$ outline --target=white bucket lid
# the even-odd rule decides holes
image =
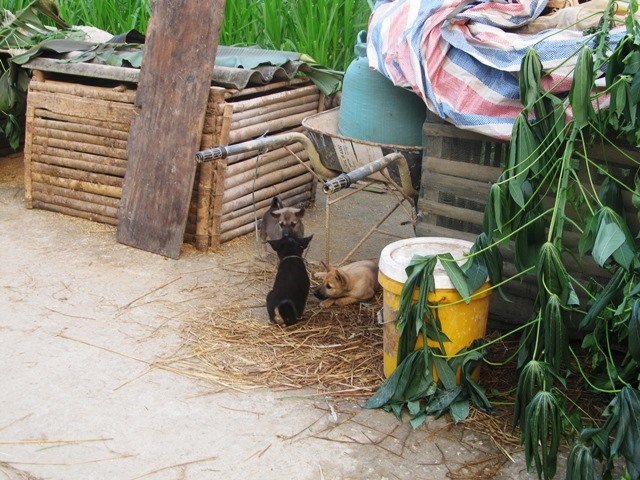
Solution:
[[[405,283],[407,279],[405,269],[415,255],[425,256],[438,254],[449,253],[457,260],[459,265],[465,263],[467,255],[474,243],[458,239],[443,237],[415,237],[394,242],[384,247],[381,253],[379,263],[379,271],[389,278],[400,283]],[[438,260],[434,272],[435,288],[440,289],[455,289],[446,272]]]

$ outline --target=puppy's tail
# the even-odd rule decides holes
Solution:
[[[292,301],[287,299],[279,303],[275,310],[277,317],[278,315],[287,326],[292,325],[298,322],[299,316],[296,307]]]

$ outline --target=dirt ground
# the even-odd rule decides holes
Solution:
[[[505,454],[490,437],[444,419],[431,419],[414,431],[407,422],[399,423],[391,413],[361,408],[365,399],[333,398],[313,388],[263,388],[191,377],[161,365],[184,349],[184,324],[194,319],[211,317],[240,292],[251,298],[245,315],[256,322],[268,324],[263,298],[270,280],[248,286],[246,273],[256,266],[255,243],[252,234],[230,242],[217,251],[202,253],[186,245],[176,261],[116,243],[115,228],[50,212],[25,209],[21,154],[0,158],[0,406],[0,477],[11,479],[243,479],[363,479],[536,478],[526,472],[521,451]],[[356,243],[358,234],[368,229],[392,199],[388,193],[361,192],[331,209],[331,261],[342,258]],[[306,212],[306,231],[315,235],[306,259],[313,263],[324,259],[326,240],[324,195],[318,192],[317,207]],[[377,258],[382,247],[394,239],[376,234],[352,259]],[[412,226],[400,225],[405,217],[392,216],[385,229],[412,237]],[[247,336],[247,343],[261,340]]]

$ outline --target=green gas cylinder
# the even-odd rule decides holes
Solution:
[[[366,51],[367,30],[358,33],[354,50],[356,57],[346,70],[343,81],[342,96],[338,120],[338,133],[342,136],[376,143],[403,146],[422,146],[422,128],[426,115],[426,106],[420,97],[408,89],[394,86],[392,82],[377,71],[370,69]]]

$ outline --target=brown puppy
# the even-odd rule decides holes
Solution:
[[[259,234],[261,242],[260,257],[264,259],[267,255],[267,250],[268,240],[277,240],[287,236],[292,236],[298,238],[304,238],[304,226],[302,222],[302,218],[305,212],[305,208],[285,207],[277,195],[272,200],[271,206],[264,214],[260,222]]]
[[[339,268],[323,264],[328,271],[323,274],[315,274],[324,280],[313,292],[316,297],[321,300],[320,307],[328,307],[334,304],[341,306],[364,301],[369,300],[374,297],[376,291],[379,287],[378,278],[378,267],[375,262],[368,260],[364,260],[351,263]]]

